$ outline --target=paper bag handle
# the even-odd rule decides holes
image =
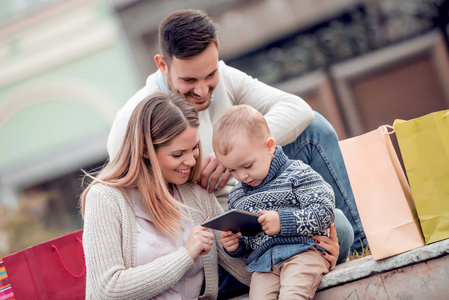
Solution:
[[[53,244],[52,243],[52,248],[55,249],[58,256],[61,264],[66,271],[72,276],[76,278],[78,278],[84,275],[86,267],[85,268],[85,263],[83,263],[84,268],[83,268],[82,272],[78,275],[73,274],[65,265],[59,252],[58,247]],[[80,238],[78,237],[76,237],[76,240],[81,244],[81,248],[83,255],[83,259],[84,257],[84,252],[82,242]]]
[[[393,126],[389,125],[383,125],[378,128],[381,129],[382,129],[383,133],[389,135],[393,134],[395,131]],[[393,131],[389,131],[390,128]]]

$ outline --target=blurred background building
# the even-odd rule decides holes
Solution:
[[[449,57],[448,0],[223,0],[0,0],[0,204],[4,217],[0,222],[0,255],[10,253],[83,226],[78,210],[78,198],[81,191],[82,169],[89,171],[101,166],[107,161],[106,144],[108,132],[117,111],[145,82],[146,77],[157,69],[152,57],[158,53],[157,30],[161,19],[175,9],[194,8],[205,10],[219,24],[220,58],[264,82],[300,96],[332,123],[341,139],[361,134],[398,119],[409,119],[449,107]]]

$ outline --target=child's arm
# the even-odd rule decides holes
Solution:
[[[281,230],[281,226],[279,213],[278,212],[273,210],[269,211],[266,211],[259,209],[259,213],[262,215],[258,218],[258,222],[262,225],[262,228],[266,234],[271,235],[278,234]]]
[[[234,233],[231,231],[226,231],[220,234],[220,242],[225,250],[229,252],[235,252],[239,247],[239,238],[242,234],[240,232],[236,233]]]
[[[232,231],[227,231],[220,234],[220,242],[222,245],[226,253],[232,257],[237,258],[246,257],[247,253],[248,255],[246,240],[241,234],[240,232],[238,233],[232,233]]]
[[[280,234],[285,236],[296,235],[310,236],[318,234],[322,234],[325,230],[329,228],[334,219],[334,193],[331,186],[323,180],[321,176],[309,166],[297,160],[297,171],[291,174],[292,178],[293,188],[298,204],[298,208],[294,208],[278,210],[281,224],[281,230]]]

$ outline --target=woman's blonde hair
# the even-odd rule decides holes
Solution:
[[[198,112],[181,96],[172,92],[156,92],[140,102],[131,115],[122,145],[116,157],[111,161],[95,176],[85,173],[92,181],[83,192],[80,199],[82,215],[84,216],[85,205],[87,193],[94,184],[99,183],[114,187],[119,188],[128,200],[128,189],[136,188],[139,192],[145,209],[156,226],[167,235],[173,235],[183,228],[181,218],[186,216],[178,209],[187,207],[172,197],[162,174],[156,154],[158,148],[167,145],[178,135],[190,126],[195,127],[199,126]],[[187,180],[193,182],[199,178],[201,170],[201,145],[199,146],[200,154]]]

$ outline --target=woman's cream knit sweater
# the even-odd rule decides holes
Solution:
[[[86,280],[86,299],[149,299],[173,287],[181,278],[187,270],[193,266],[194,262],[183,246],[174,252],[145,265],[135,267],[136,257],[137,238],[136,219],[134,213],[120,190],[101,184],[95,184],[88,193],[85,205],[84,227],[83,242],[85,254],[87,275]],[[229,257],[224,251],[219,241],[219,231],[214,231],[215,235],[214,244],[210,252],[202,256],[205,278],[205,292],[199,299],[216,299],[218,291],[218,279],[217,264],[221,265],[243,283],[249,286],[251,274],[246,271],[244,261]],[[178,186],[187,205],[192,208],[191,213],[195,225],[199,224],[208,217],[216,216],[223,212],[214,195],[209,193],[196,184],[188,183]]]

